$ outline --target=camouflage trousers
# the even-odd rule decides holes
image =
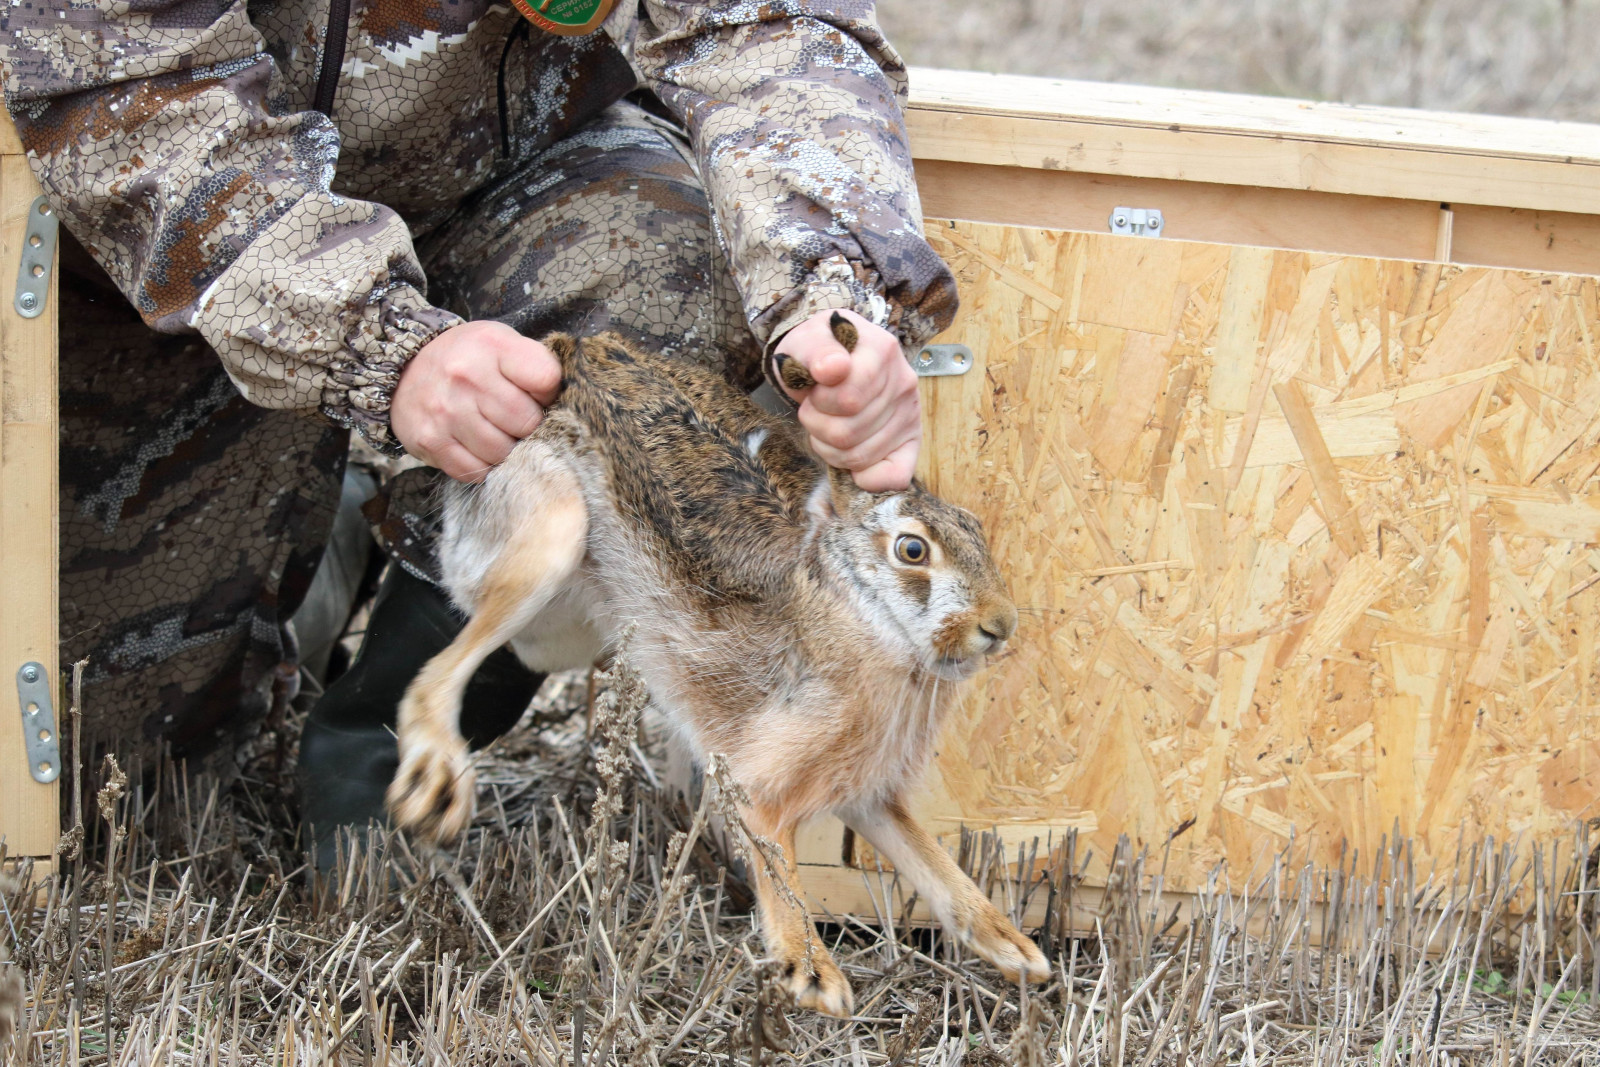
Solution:
[[[93,745],[148,753],[163,741],[190,758],[225,752],[256,728],[270,707],[273,678],[294,670],[283,627],[311,581],[337,504],[347,445],[347,432],[293,413],[254,408],[242,400],[212,352],[196,338],[152,333],[83,253],[64,255],[61,295],[61,638],[64,664],[86,658],[85,739]],[[415,243],[430,282],[430,301],[470,319],[500,318],[526,334],[620,332],[637,343],[712,366],[747,389],[760,382],[759,354],[713,231],[707,201],[680,132],[631,103],[623,102],[431,224]],[[436,471],[414,469],[398,476],[368,511],[395,558],[416,574],[432,577]]]

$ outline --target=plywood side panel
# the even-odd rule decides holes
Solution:
[[[50,675],[59,719],[60,697],[57,664],[57,467],[55,290],[53,283],[45,316],[25,320],[13,310],[12,297],[27,211],[39,191],[21,154],[0,154],[0,341],[0,784],[0,828],[9,856],[52,854],[58,835],[57,785],[38,785],[28,773],[15,680],[16,669],[29,660],[43,664]],[[15,138],[8,119],[0,122],[0,148]]]
[[[970,344],[979,363],[969,375],[926,380],[925,479],[982,517],[1023,616],[1017,638],[966,694],[918,807],[938,832],[992,827],[1019,839],[1075,827],[1107,858],[1121,833],[1157,848],[1173,835],[1171,885],[1192,890],[1220,860],[1237,872],[1253,870],[1290,842],[1326,863],[1347,846],[1368,855],[1395,826],[1416,838],[1420,865],[1451,861],[1459,834],[1556,838],[1576,819],[1600,816],[1600,717],[1591,636],[1600,610],[1600,307],[1596,279],[1293,252],[1245,256],[1219,246],[963,223],[930,223],[931,240],[959,275],[964,308],[946,339]],[[1095,276],[1120,285],[1112,315],[1075,296]],[[1128,257],[1158,259],[1162,270],[1126,271]]]

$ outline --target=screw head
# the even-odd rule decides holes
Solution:
[[[38,681],[40,674],[39,669],[35,666],[30,664],[24,667],[21,673],[24,681],[31,684]]]
[[[32,311],[36,309],[38,305],[38,298],[36,294],[29,292],[24,292],[18,296],[17,301],[20,308],[24,311]]]
[[[1146,224],[1148,229],[1159,229],[1162,224],[1162,219],[1158,216],[1153,216],[1148,219]]]
[[[1114,225],[1119,228],[1126,226],[1128,221],[1126,215],[1116,215],[1113,220]]]

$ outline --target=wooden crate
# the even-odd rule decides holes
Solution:
[[[925,379],[925,479],[982,516],[1023,616],[1006,654],[971,685],[914,808],[952,846],[962,828],[994,831],[1012,846],[1076,830],[1094,884],[1122,834],[1159,852],[1172,834],[1168,886],[1192,891],[1222,859],[1238,880],[1287,847],[1326,863],[1348,848],[1368,857],[1395,830],[1414,839],[1419,868],[1453,861],[1461,836],[1551,842],[1600,811],[1600,735],[1594,641],[1600,614],[1600,291],[1600,127],[916,70],[909,121],[932,242],[958,273],[964,307],[945,340],[970,344],[977,364],[967,376]],[[872,915],[884,896],[870,851],[830,821],[803,835],[799,859],[816,910]],[[1108,218],[1116,206],[1162,209],[1166,239],[1109,235]]]
[[[57,434],[55,288],[53,276],[44,314],[30,320],[14,310],[14,290],[30,211],[39,192],[9,118],[0,113],[0,682],[0,834],[8,858],[36,857],[35,874],[46,872],[58,838],[58,786],[36,782],[30,773],[16,679],[18,670],[29,661],[43,666],[59,721],[61,691],[57,658]]]

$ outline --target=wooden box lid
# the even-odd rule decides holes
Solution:
[[[1579,213],[1600,214],[1600,125],[1302,101],[1284,98],[920,68],[912,68],[908,126],[915,158],[1027,168]]]

